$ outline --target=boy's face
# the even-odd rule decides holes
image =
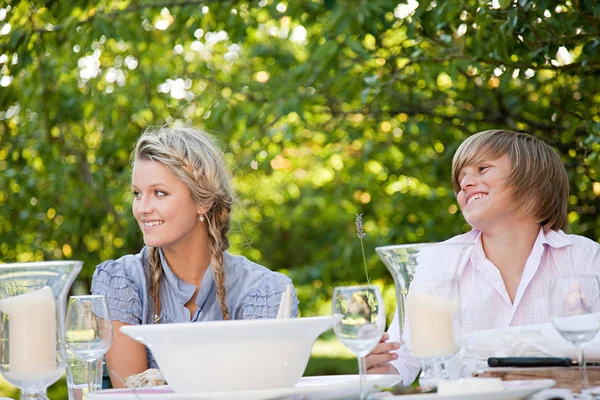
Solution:
[[[474,164],[465,165],[459,172],[458,177],[460,188],[457,199],[463,215],[472,228],[484,231],[489,230],[506,223],[517,216],[514,211],[513,196],[511,188],[505,185],[507,179],[511,172],[511,162],[507,154],[495,159],[486,159]]]

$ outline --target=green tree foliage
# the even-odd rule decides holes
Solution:
[[[179,122],[200,126],[216,133],[225,145],[238,196],[231,236],[233,250],[274,269],[287,271],[302,286],[300,293],[307,314],[342,281],[365,281],[361,251],[354,224],[355,213],[363,213],[368,263],[375,279],[387,276],[373,249],[376,245],[442,240],[468,229],[456,206],[450,183],[451,158],[460,141],[475,132],[496,127],[529,132],[549,142],[561,153],[571,178],[570,219],[572,232],[598,239],[600,116],[600,7],[594,0],[411,1],[399,4],[391,0],[201,1],[196,0],[130,1],[6,1],[0,10],[0,259],[4,261],[71,258],[85,260],[84,279],[89,278],[97,262],[136,251],[144,244],[130,210],[130,154],[137,136],[148,126]]]

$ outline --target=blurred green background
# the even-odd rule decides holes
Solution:
[[[483,129],[502,128],[528,132],[547,141],[561,154],[571,181],[569,217],[571,231],[598,240],[600,117],[600,6],[593,0],[548,1],[518,0],[392,1],[386,0],[204,1],[194,0],[132,1],[26,1],[4,0],[0,5],[0,254],[1,262],[64,259],[84,260],[84,268],[73,290],[86,293],[94,268],[100,261],[138,252],[144,242],[130,211],[130,153],[138,136],[147,126],[180,123],[203,127],[220,138],[233,173],[237,196],[231,234],[232,251],[292,277],[298,289],[302,316],[329,314],[333,286],[366,281],[362,257],[354,223],[356,213],[364,213],[365,245],[369,273],[385,290],[389,314],[394,308],[392,281],[373,249],[378,245],[442,240],[469,230],[455,203],[450,183],[451,156],[464,138]],[[356,372],[356,362],[331,335],[317,343],[307,374]],[[65,398],[64,383],[52,389],[53,399]],[[0,395],[14,395],[14,389],[2,385]]]

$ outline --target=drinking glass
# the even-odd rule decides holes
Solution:
[[[600,276],[590,275],[592,276],[572,276],[555,278],[551,283],[549,301],[549,311],[553,326],[565,339],[579,348],[579,364],[583,370],[582,385],[584,389],[588,389],[589,385],[584,353],[584,346],[595,337],[600,329]]]
[[[360,395],[361,400],[366,398],[366,392],[364,383],[366,375],[366,363],[365,358],[374,348],[380,340],[385,328],[386,321],[384,307],[381,293],[378,286],[357,286],[335,287],[332,303],[334,317],[337,317],[334,327],[334,331],[337,337],[357,356],[359,368],[360,386]]]
[[[89,295],[85,296],[72,296],[69,301],[67,312],[66,327],[66,339],[67,345],[75,357],[87,363],[87,393],[95,390],[93,371],[94,363],[106,353],[111,346],[113,337],[112,325],[109,315],[108,307],[106,299],[104,295]],[[107,316],[103,319],[99,316]]]

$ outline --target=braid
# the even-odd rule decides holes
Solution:
[[[216,203],[207,215],[208,231],[208,243],[211,254],[211,259],[214,277],[217,289],[217,299],[221,309],[224,320],[230,320],[230,315],[225,299],[226,295],[225,282],[224,259],[223,253],[229,246],[229,242],[226,235],[229,229],[229,220],[230,204]]]
[[[189,178],[194,182],[202,182],[202,173],[203,171],[199,168],[195,168],[193,162],[184,156],[173,150],[168,153],[174,158],[172,159],[176,160],[180,167]]]
[[[225,277],[223,252],[229,247],[229,242],[226,234],[229,229],[229,216],[230,206],[228,205],[224,208],[217,206],[210,210],[207,220],[208,228],[208,243],[216,288],[217,300],[221,309],[223,320],[229,320],[231,319],[228,307],[226,303],[226,298]],[[192,162],[187,158],[173,154],[178,160],[183,171],[194,181],[199,183],[202,182],[203,171],[199,168],[195,168]]]
[[[213,271],[215,281],[217,288],[217,299],[221,309],[223,317],[223,320],[231,320],[229,312],[228,307],[225,300],[226,292],[224,281],[225,281],[225,274],[223,264],[223,254],[221,251],[220,253],[214,254],[212,258],[214,266]]]
[[[224,259],[224,251],[230,246],[226,235],[229,230],[230,212],[234,194],[231,184],[231,178],[224,161],[223,153],[208,134],[192,128],[181,127],[179,128],[161,128],[146,131],[139,140],[136,146],[134,161],[139,159],[155,161],[162,164],[189,188],[192,199],[205,210],[207,225],[207,243],[210,254],[214,277],[217,288],[217,298],[224,320],[231,319],[226,302]],[[149,293],[153,300],[155,313],[159,315],[161,308],[159,294],[159,284],[162,277],[162,268],[157,247],[149,249],[150,272]]]
[[[150,247],[149,250],[149,254],[148,258],[150,267],[150,272],[149,293],[153,301],[154,307],[154,322],[158,322],[160,318],[161,309],[161,305],[159,293],[160,281],[162,277],[163,272],[158,247]]]

